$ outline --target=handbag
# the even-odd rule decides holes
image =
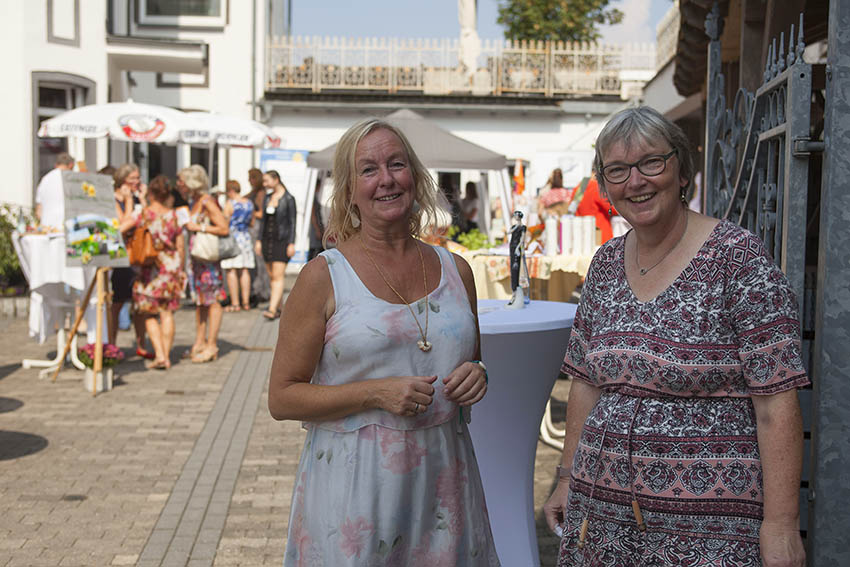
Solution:
[[[204,231],[196,233],[190,253],[192,257],[198,260],[206,262],[214,262],[235,257],[242,252],[232,234],[220,237],[206,232],[208,222],[205,220],[202,224]]]
[[[205,232],[208,223],[202,222],[205,231],[197,232],[193,239],[190,254],[194,259],[205,262],[215,262],[219,260],[219,237],[215,235]]]
[[[158,256],[158,251],[154,245],[153,238],[146,223],[136,228],[132,236],[127,244],[129,263],[134,266],[143,266],[151,264],[155,262]]]
[[[241,254],[241,250],[231,232],[227,236],[219,237],[219,259],[222,260],[233,258]]]

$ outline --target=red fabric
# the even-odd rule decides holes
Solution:
[[[594,216],[596,220],[596,227],[600,229],[603,244],[613,237],[612,226],[610,220],[612,216],[617,214],[616,209],[609,215],[609,208],[612,208],[610,203],[601,196],[598,185],[597,180],[593,177],[588,183],[582,199],[580,202],[576,211],[576,216]]]

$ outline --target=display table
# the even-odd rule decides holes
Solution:
[[[567,301],[586,275],[592,256],[541,256],[527,256],[527,261],[531,287],[530,292],[532,299],[544,299],[550,301]],[[478,299],[509,299],[511,296],[509,259],[507,255],[489,255],[468,253],[463,256],[469,262],[474,274]]]
[[[533,492],[534,465],[539,429],[545,407],[561,366],[577,305],[561,302],[533,301],[523,310],[504,310],[506,302],[501,300],[478,300],[482,358],[488,368],[489,384],[487,395],[473,408],[470,428],[486,498],[496,548],[502,565],[514,567],[539,566]]]
[[[27,359],[22,362],[24,367],[54,367],[61,363],[60,357],[65,345],[65,327],[67,314],[73,314],[76,302],[94,278],[96,267],[66,267],[65,237],[62,233],[21,235],[15,231],[12,240],[21,266],[30,288],[29,334],[42,344],[57,326],[57,360],[33,360]],[[91,302],[85,307],[89,342],[94,342],[95,314],[95,303]],[[72,347],[70,351],[73,364],[80,369],[85,368],[77,358],[76,337],[71,337]]]

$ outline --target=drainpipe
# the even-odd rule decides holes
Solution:
[[[252,41],[251,58],[251,119],[256,119],[256,34],[256,14],[257,16],[256,4],[257,0],[252,0],[252,33],[251,37]],[[251,150],[251,165],[254,166],[256,162],[256,151],[253,147]]]

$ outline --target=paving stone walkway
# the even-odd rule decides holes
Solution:
[[[66,365],[55,382],[38,379],[38,369],[21,369],[22,358],[47,358],[56,344],[39,345],[27,336],[25,319],[0,319],[0,567],[27,566],[278,566],[282,563],[291,494],[304,435],[299,423],[272,421],[267,410],[267,380],[278,324],[265,321],[257,311],[224,314],[218,361],[198,365],[177,358],[193,342],[194,310],[186,306],[176,313],[177,333],[170,371],[148,371],[133,353],[131,332],[119,333],[119,344],[129,357],[117,367],[121,378],[113,390],[94,397],[82,387],[82,373]],[[539,444],[535,477],[535,500],[538,510],[551,490],[558,451]],[[538,513],[538,532],[542,565],[554,565],[558,545]],[[555,419],[562,421],[568,384],[559,381],[552,396]]]

